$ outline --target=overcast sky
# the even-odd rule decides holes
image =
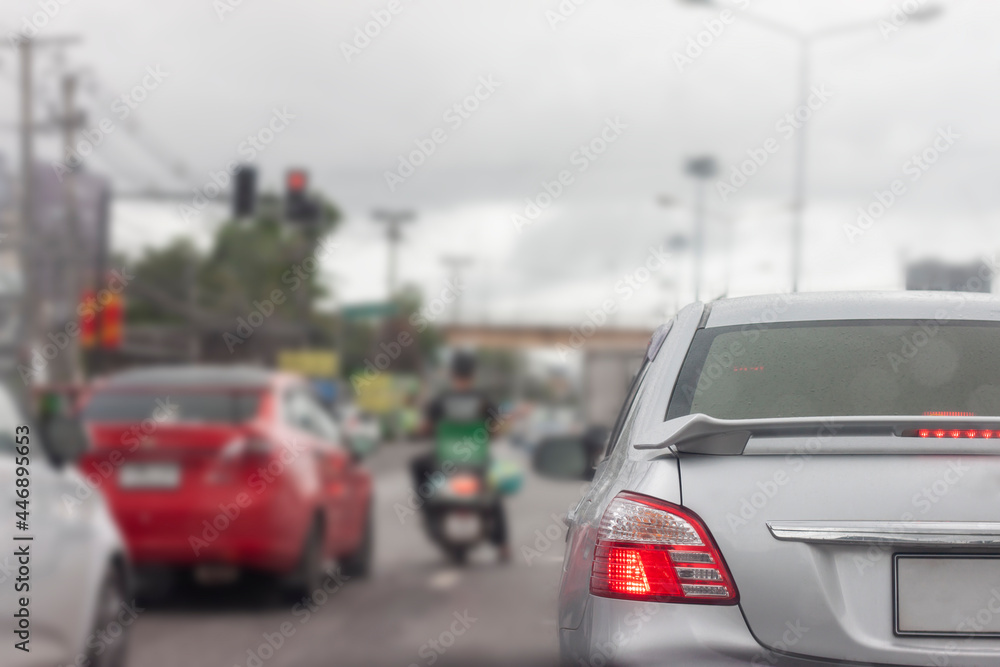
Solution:
[[[362,0],[330,3],[262,0],[174,1],[50,0],[55,11],[40,35],[80,34],[83,42],[67,51],[66,66],[88,70],[82,98],[92,125],[109,116],[117,125],[86,164],[111,176],[121,192],[146,186],[189,191],[241,155],[241,143],[267,127],[277,109],[295,117],[254,158],[266,186],[276,189],[287,166],[310,168],[314,186],[338,203],[346,214],[339,253],[327,264],[327,275],[344,301],[380,300],[385,292],[385,243],[369,212],[376,207],[414,208],[419,214],[402,249],[401,276],[436,297],[447,274],[438,258],[459,253],[475,257],[464,309],[470,318],[579,320],[609,297],[619,301],[619,322],[653,321],[692,296],[690,258],[683,253],[625,298],[620,281],[634,275],[670,235],[691,233],[694,184],[683,172],[685,157],[709,153],[719,160],[722,181],[752,152],[774,149],[745,185],[723,200],[714,181],[709,185],[705,295],[740,294],[787,290],[794,141],[777,127],[784,115],[796,111],[797,42],[722,7],[738,7],[805,33],[850,24],[858,27],[814,44],[811,79],[823,92],[803,130],[808,132],[808,211],[803,289],[900,288],[903,260],[931,255],[967,260],[998,247],[1000,129],[997,33],[1000,5],[984,0],[947,1],[945,14],[930,23],[892,23],[897,2],[877,0],[750,0],[713,8],[662,0],[507,0],[487,3],[454,0]],[[185,233],[203,241],[220,210],[184,221],[175,205],[121,204],[115,208],[115,245],[131,253]],[[906,189],[867,232],[850,240],[844,228],[898,178]],[[437,129],[445,139],[414,173],[390,191],[385,174]],[[539,218],[519,231],[511,219],[566,169],[573,180]],[[16,63],[9,49],[0,53],[0,123],[17,120]],[[42,12],[47,0],[5,0],[0,16],[3,37]],[[41,116],[58,100],[57,61],[44,52],[36,63]],[[148,79],[149,67],[166,74],[120,122],[111,101]],[[929,148],[948,127],[952,140],[917,180],[907,160]],[[366,25],[393,5],[399,10],[364,48],[344,49]],[[602,134],[610,119],[618,134],[593,161],[576,152]],[[467,117],[446,114],[478,89],[481,98]],[[16,161],[16,136],[7,131],[0,150]],[[45,160],[56,157],[56,144],[43,138],[37,151]],[[704,52],[687,51],[700,32]]]

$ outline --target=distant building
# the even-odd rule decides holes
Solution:
[[[992,271],[984,262],[974,262],[967,264],[950,264],[935,260],[926,260],[908,265],[906,269],[906,290],[949,291],[987,293],[992,293]]]

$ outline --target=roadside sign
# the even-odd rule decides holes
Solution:
[[[397,304],[390,302],[373,302],[371,303],[364,303],[345,306],[341,307],[341,313],[344,318],[348,320],[360,319],[391,316],[396,314],[398,310]]]
[[[389,413],[397,407],[398,401],[392,376],[385,373],[380,373],[372,376],[366,376],[362,374],[356,374],[352,380],[352,384],[355,388],[356,396],[356,404],[363,410],[376,415],[381,415]]]
[[[278,366],[280,370],[298,374],[313,378],[330,378],[337,377],[340,372],[340,361],[339,356],[335,351],[323,350],[295,349],[297,350],[285,350],[278,353]]]

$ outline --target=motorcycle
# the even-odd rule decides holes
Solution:
[[[523,480],[522,472],[510,462],[492,460],[489,455],[489,438],[484,424],[444,424],[439,425],[436,450],[437,471],[430,477],[431,489],[423,507],[424,525],[430,537],[455,564],[464,564],[470,552],[494,533],[501,518],[499,514],[503,496],[517,493]]]

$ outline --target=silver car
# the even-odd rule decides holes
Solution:
[[[1000,665],[1000,301],[985,295],[909,292],[756,297],[690,305],[657,331],[595,473],[578,442],[550,441],[536,453],[535,466],[550,477],[594,480],[570,515],[558,617],[561,656],[571,665],[912,665],[967,666]]]
[[[121,537],[98,490],[99,486],[85,479],[68,463],[84,444],[81,431],[63,420],[44,435],[27,421],[10,392],[0,382],[0,491],[3,495],[0,537],[0,612],[3,641],[0,645],[0,664],[4,667],[53,667],[60,664],[87,667],[121,667],[126,659],[127,641],[132,626],[142,611],[130,596],[128,559]]]

